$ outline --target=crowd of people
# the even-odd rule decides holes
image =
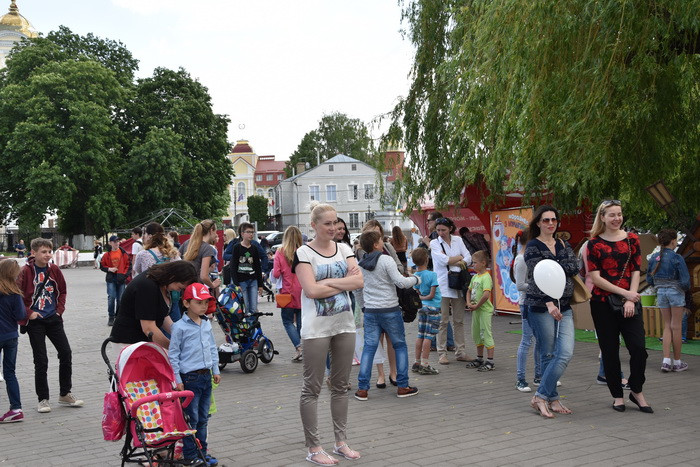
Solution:
[[[303,364],[300,412],[309,462],[321,465],[338,464],[338,458],[357,459],[361,454],[349,446],[347,436],[348,402],[352,364],[360,364],[355,399],[369,401],[373,366],[377,364],[376,388],[385,390],[384,357],[390,362],[389,380],[399,398],[415,396],[420,390],[409,383],[410,371],[422,375],[440,375],[429,359],[435,341],[438,365],[460,362],[483,373],[496,369],[492,293],[494,282],[490,274],[488,244],[466,230],[457,235],[455,222],[437,212],[429,216],[428,233],[410,252],[401,228],[393,228],[391,239],[385,238],[381,223],[370,219],[363,228],[358,245],[351,245],[347,227],[331,205],[317,204],[311,211],[312,240],[305,242],[300,230],[292,225],[285,230],[281,246],[272,254],[254,239],[255,227],[247,222],[226,231],[221,268],[219,261],[217,224],[209,219],[196,224],[189,239],[181,244],[157,222],[133,230],[130,251],[122,247],[117,236],[109,237],[110,252],[94,251],[106,281],[108,321],[115,352],[133,343],[150,340],[168,350],[178,389],[193,390],[196,401],[185,408],[210,466],[218,463],[207,451],[206,432],[212,385],[220,382],[218,354],[209,319],[221,285],[236,284],[249,313],[257,309],[258,297],[274,282],[283,325],[295,351],[290,360]],[[647,359],[639,290],[641,255],[638,235],[624,230],[621,202],[609,199],[598,206],[590,238],[578,256],[567,242],[557,237],[561,216],[554,206],[540,206],[525,229],[517,234],[510,276],[518,287],[523,334],[517,351],[516,390],[532,392],[526,376],[528,355],[533,348],[535,392],[529,403],[542,418],[573,412],[562,403],[558,388],[574,352],[574,328],[571,302],[578,279],[590,289],[591,310],[601,353],[601,366],[615,412],[625,411],[623,389],[629,389],[629,400],[645,413],[654,413],[643,392]],[[51,411],[46,338],[56,347],[59,363],[59,405],[80,407],[84,403],[72,394],[71,348],[62,325],[67,289],[61,270],[51,263],[53,245],[49,239],[32,239],[27,264],[20,268],[15,261],[0,261],[0,348],[10,407],[0,422],[15,422],[24,419],[15,369],[19,329],[28,334],[34,358],[38,413]],[[689,367],[681,358],[681,319],[690,277],[683,261],[676,253],[676,231],[663,229],[657,236],[662,249],[650,259],[647,281],[656,288],[664,322],[662,372],[681,372]],[[411,364],[399,295],[413,288],[422,305],[418,311],[414,358]],[[318,399],[325,379],[331,393],[330,404],[335,442],[330,453],[323,448],[318,428]],[[565,283],[561,297],[549,296],[535,276],[537,265],[544,261],[554,261],[564,271]],[[619,351],[621,335],[630,355],[629,379],[623,380]],[[475,354],[468,355],[464,321],[467,312],[471,313],[471,333]],[[182,450],[186,460],[196,457],[197,447],[189,440]]]

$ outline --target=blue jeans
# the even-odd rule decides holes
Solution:
[[[249,279],[251,280],[240,281],[239,285],[242,290],[242,293],[247,312],[252,313],[257,312],[258,294],[258,285],[257,280],[253,279]]]
[[[114,318],[123,292],[125,288],[125,284],[123,283],[120,284],[112,282],[107,282],[108,308],[108,314],[110,318]]]
[[[448,322],[447,339],[447,343],[445,344],[449,347],[453,347],[455,346],[454,341],[454,336],[451,322]],[[437,335],[430,337],[431,343],[431,347],[435,348],[437,347],[436,343]]]
[[[557,383],[563,374],[573,354],[575,338],[574,333],[573,313],[570,307],[562,311],[562,319],[558,322],[547,312],[546,308],[529,306],[527,317],[540,347],[541,362],[543,370],[542,379],[535,396],[549,401],[558,400]]]
[[[3,358],[2,362],[3,374],[6,381],[6,388],[10,404],[10,410],[14,410],[21,409],[20,390],[15,371],[16,360],[18,344],[18,338],[12,338],[0,342],[0,352]]]
[[[533,340],[535,340],[534,353],[533,351],[534,361],[534,379],[541,379],[542,373],[539,342],[534,338],[533,331],[528,319],[526,306],[521,305],[522,325],[522,337],[517,351],[516,372],[517,381],[525,381],[526,377],[526,364],[529,351]]]
[[[358,385],[360,390],[369,390],[373,359],[379,344],[379,339],[382,332],[386,332],[393,345],[396,357],[397,375],[397,387],[408,387],[408,353],[405,338],[404,325],[400,309],[397,307],[396,311],[385,313],[364,313],[364,345],[358,378]]]
[[[300,333],[301,327],[301,310],[292,308],[281,308],[281,314],[283,325],[294,347],[297,348],[301,343]],[[296,316],[296,326],[294,322]]]
[[[194,398],[184,411],[188,415],[190,428],[197,430],[196,437],[199,441],[202,447],[202,453],[207,454],[207,428],[212,388],[211,379],[212,377],[210,372],[200,374],[194,373],[180,374],[185,390],[191,390],[194,394]],[[189,437],[183,438],[183,457],[186,459],[194,459],[199,458],[195,442]]]

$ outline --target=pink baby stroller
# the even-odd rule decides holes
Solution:
[[[153,342],[141,342],[130,345],[122,350],[113,370],[106,352],[106,347],[112,338],[108,338],[102,345],[102,355],[108,367],[108,374],[125,410],[126,424],[126,434],[125,443],[121,451],[122,467],[126,462],[150,465],[183,465],[175,457],[175,448],[176,442],[188,436],[198,445],[194,435],[196,430],[190,429],[183,410],[191,401],[194,395],[191,391],[176,391],[175,377],[165,349]],[[205,456],[199,450],[201,465],[206,465]]]

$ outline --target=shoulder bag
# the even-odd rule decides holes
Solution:
[[[468,286],[468,276],[469,274],[467,269],[463,269],[461,268],[459,272],[451,271],[448,263],[447,267],[448,271],[447,277],[448,281],[448,288],[460,291],[464,291]],[[449,257],[447,254],[443,244],[441,242],[440,245],[444,254]]]
[[[624,314],[624,304],[626,300],[622,295],[611,293],[606,297],[606,301],[611,309],[616,313]],[[622,269],[620,279],[613,285],[618,286],[624,275],[632,255],[631,248],[631,243],[628,236],[627,240],[628,246],[628,257]],[[637,315],[641,314],[642,310],[641,300],[634,303],[634,314]]]

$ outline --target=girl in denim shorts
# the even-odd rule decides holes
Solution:
[[[663,342],[663,360],[661,368],[661,372],[680,372],[688,369],[687,363],[681,361],[682,329],[682,322],[685,311],[685,291],[690,288],[690,277],[685,261],[675,250],[677,246],[677,231],[670,229],[663,229],[658,233],[657,238],[661,247],[660,252],[653,254],[649,262],[647,282],[651,285],[655,286],[657,295],[657,307],[661,309],[664,323]],[[670,356],[672,346],[674,356],[672,361]]]

